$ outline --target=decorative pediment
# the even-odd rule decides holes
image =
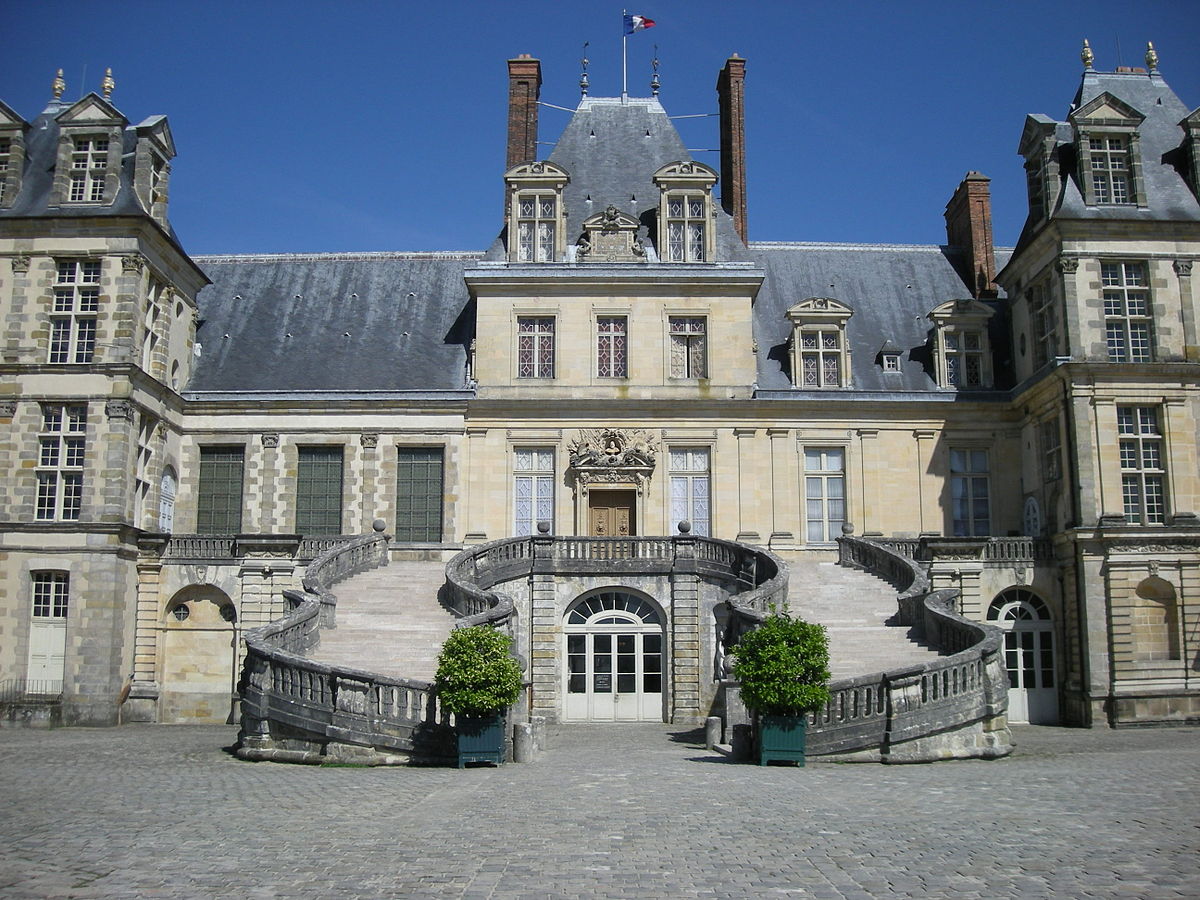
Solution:
[[[129,124],[124,116],[108,102],[94,93],[90,93],[55,117],[61,126],[84,125],[124,125]]]
[[[701,163],[690,161],[676,161],[664,165],[654,173],[653,181],[661,187],[685,187],[710,188],[719,179],[716,171]]]
[[[166,115],[157,115],[147,118],[136,126],[137,135],[139,139],[148,138],[156,144],[166,159],[173,159],[176,155],[176,149]]]
[[[638,220],[614,207],[610,204],[605,210],[586,219],[582,224],[584,232],[577,243],[577,260],[589,262],[646,262],[645,248],[636,235],[640,225]]]
[[[2,101],[0,101],[0,129],[9,130],[18,128],[25,129],[29,127],[27,122],[7,105]]]
[[[939,325],[951,322],[956,323],[986,323],[994,314],[994,310],[989,306],[974,299],[955,299],[939,305],[928,314],[929,318]]]
[[[1104,92],[1070,114],[1070,120],[1078,125],[1086,125],[1136,127],[1145,119],[1144,115],[1134,108],[1108,92]]]
[[[511,168],[506,172],[504,177],[506,182],[521,185],[555,186],[559,190],[570,181],[570,177],[566,170],[556,164],[545,161],[536,161],[518,165]]]
[[[633,483],[640,489],[653,472],[659,448],[653,435],[641,429],[606,429],[582,429],[577,438],[568,443],[570,469],[577,483],[583,486],[598,483]]]
[[[813,322],[825,322],[837,324],[842,324],[853,315],[853,310],[842,302],[832,298],[811,297],[798,302],[787,310],[786,317],[795,324],[801,324]]]

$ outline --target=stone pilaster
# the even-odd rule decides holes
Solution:
[[[772,532],[769,541],[770,548],[780,550],[793,550],[796,546],[795,530],[797,526],[796,517],[798,490],[796,484],[796,455],[793,442],[789,441],[791,430],[784,428],[772,428],[767,431],[770,440],[771,454],[771,474]]]
[[[937,490],[928,473],[937,434],[934,430],[917,429],[912,433],[917,446],[915,456],[917,465],[914,478],[918,490],[919,532],[924,533],[932,531],[941,533],[943,526]]]
[[[755,514],[759,508],[757,487],[761,471],[755,464],[754,451],[757,429],[739,428],[733,430],[737,439],[738,465],[738,529],[736,541],[757,544],[763,541],[756,527]]]
[[[848,521],[860,523],[860,533],[869,534],[877,531],[881,518],[881,509],[878,429],[860,429],[856,432],[859,439],[859,466],[858,479],[860,486],[860,507],[859,511],[847,510]]]
[[[466,455],[467,487],[466,507],[467,511],[466,521],[461,525],[465,531],[464,543],[469,545],[487,541],[485,510],[487,483],[487,475],[486,428],[467,428]]]
[[[671,578],[670,650],[671,690],[670,705],[672,722],[677,724],[700,723],[704,717],[700,707],[700,679],[701,675],[700,654],[700,582],[695,563],[696,545],[694,537],[682,535],[676,538],[676,563]]]
[[[531,714],[544,716],[553,721],[560,715],[559,690],[562,679],[560,669],[564,663],[560,649],[562,637],[561,618],[556,600],[556,578],[552,556],[553,538],[548,535],[533,536],[534,560],[530,586],[530,637],[528,643],[529,671],[528,676],[532,682]],[[518,635],[517,641],[518,649],[524,643]]]

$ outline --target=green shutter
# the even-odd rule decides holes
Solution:
[[[443,474],[443,450],[439,448],[398,448],[397,485],[397,517],[395,533],[397,541],[422,542],[442,542]]]
[[[202,534],[232,535],[241,532],[242,496],[244,461],[244,449],[240,447],[200,447],[197,531]]]
[[[343,452],[340,447],[299,447],[296,496],[296,531],[302,535],[328,535],[341,533],[342,513],[342,484]]]

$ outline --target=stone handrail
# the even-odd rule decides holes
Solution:
[[[1048,539],[1025,536],[1003,537],[975,537],[971,538],[926,536],[919,538],[874,538],[868,539],[874,544],[916,561],[927,564],[940,559],[977,559],[995,562],[1027,562],[1053,560],[1053,547]]]
[[[498,584],[533,573],[542,565],[546,571],[584,573],[601,570],[609,572],[623,568],[642,573],[668,573],[691,570],[724,582],[736,589],[729,600],[733,609],[755,621],[760,621],[772,604],[782,606],[787,594],[787,570],[775,555],[763,549],[703,536],[605,538],[540,535],[499,540],[461,551],[447,565],[447,604],[467,624],[505,625],[513,615],[512,597],[492,589]]]
[[[291,610],[283,618],[245,634],[246,656],[240,685],[242,713],[238,752],[239,757],[316,763],[334,760],[379,763],[404,761],[415,753],[432,758],[449,755],[447,717],[440,709],[432,684],[421,680],[389,677],[349,667],[316,662],[303,655],[318,644],[320,627],[332,624],[336,599],[330,589],[341,580],[388,562],[388,538],[380,533],[338,542],[320,554],[308,568],[301,591],[283,591]]]
[[[1006,723],[1008,679],[1002,656],[1002,632],[993,626],[969,621],[955,611],[958,590],[932,590],[920,564],[878,541],[847,536],[838,539],[840,563],[868,571],[890,582],[897,590],[898,624],[908,625],[931,647],[947,655],[927,663],[833,681],[828,702],[808,718],[807,752],[814,756],[894,762],[922,762],[945,758],[1000,757],[1011,752],[1011,739]],[[731,682],[726,684],[727,694],[737,686]]]
[[[328,550],[354,539],[349,535],[265,535],[247,534],[229,535],[207,534],[153,533],[142,533],[139,542],[143,551],[171,561],[218,561],[231,562],[254,551],[269,547],[274,551],[283,551],[290,558],[298,560],[313,560]]]

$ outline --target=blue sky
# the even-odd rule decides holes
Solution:
[[[506,2],[186,2],[10,2],[4,53],[0,57],[0,98],[29,120],[45,107],[55,69],[63,67],[70,100],[98,87],[108,65],[118,83],[112,101],[134,123],[152,114],[167,114],[180,152],[173,165],[170,217],[186,248],[194,253],[484,249],[501,227],[507,58],[526,52],[543,60],[543,101],[568,108],[578,103],[581,47],[588,40],[592,96],[620,93],[620,3],[513,0]],[[713,0],[659,0],[628,10],[654,18],[658,26],[629,39],[629,93],[646,96],[655,43],[661,63],[662,101],[672,116],[716,113],[715,76],[730,53],[746,57],[748,201],[751,240],[943,243],[945,202],[968,169],[992,177],[996,241],[1011,246],[1025,218],[1023,171],[1015,151],[1026,112],[1063,118],[1080,79],[1080,42],[1089,37],[1099,70],[1142,64],[1147,39],[1155,43],[1163,76],[1190,108],[1200,105],[1200,54],[1196,53],[1200,4],[1193,0],[1025,0],[960,2],[717,2]],[[718,147],[715,117],[678,120],[688,148]],[[540,138],[552,143],[569,114],[544,107]],[[699,152],[695,158],[718,167],[717,153]]]

